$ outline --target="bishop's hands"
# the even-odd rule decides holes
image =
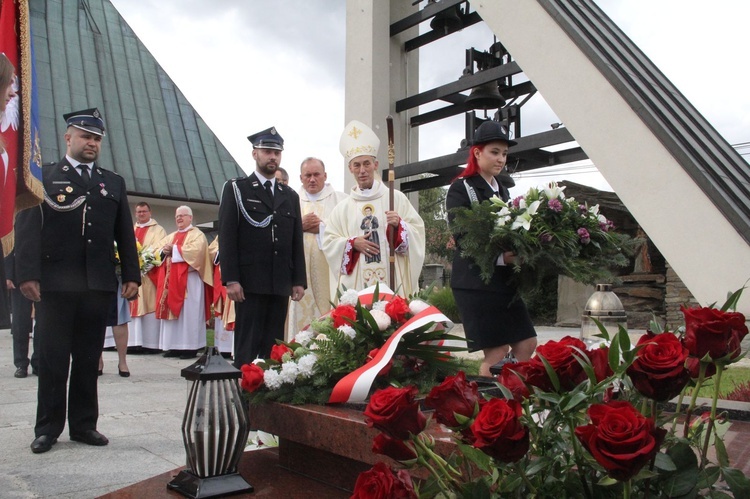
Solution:
[[[397,212],[395,211],[387,211],[385,212],[386,216],[387,224],[394,227],[398,227],[401,219]]]

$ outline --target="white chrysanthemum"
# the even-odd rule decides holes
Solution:
[[[409,302],[409,309],[411,314],[415,315],[421,312],[430,307],[431,305],[421,300],[416,299]]]
[[[273,369],[269,369],[264,372],[264,384],[271,390],[275,390],[281,387],[282,383],[283,383],[277,371]]]
[[[298,364],[292,361],[283,362],[281,371],[279,375],[280,378],[283,383],[294,384],[295,381],[299,372]]]
[[[359,300],[358,292],[353,289],[347,289],[341,296],[339,303],[343,305],[347,305],[356,306]]]
[[[313,332],[310,330],[304,330],[306,331],[301,331],[297,333],[294,338],[296,342],[303,346],[307,346],[313,337]]]
[[[351,339],[354,339],[356,335],[356,331],[351,326],[347,325],[343,325],[338,327],[338,331],[339,331],[347,336]]]
[[[378,327],[381,331],[385,331],[391,324],[391,319],[385,311],[373,310],[372,309],[371,314],[373,318],[377,323]]]
[[[374,302],[371,307],[371,310],[374,310],[385,311],[386,306],[388,302],[384,301],[377,301],[379,302]]]
[[[313,375],[314,371],[314,367],[317,362],[317,356],[313,354],[308,354],[299,359],[298,366],[300,376],[309,377]]]

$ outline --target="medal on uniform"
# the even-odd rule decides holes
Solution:
[[[57,197],[57,201],[60,202],[60,203],[65,201],[66,197],[64,194],[59,194]]]
[[[71,193],[73,192],[73,188],[70,186],[69,186],[65,188],[65,190],[67,193]]]
[[[107,190],[105,188],[104,183],[100,183],[101,190],[100,191],[101,195],[106,197],[108,194]]]
[[[69,168],[68,165],[64,165],[62,168],[63,171],[66,172],[70,169]]]

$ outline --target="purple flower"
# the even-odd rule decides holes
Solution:
[[[553,236],[551,234],[547,233],[542,233],[539,238],[542,243],[549,243],[553,240]]]
[[[521,201],[524,200],[524,196],[518,196],[512,200],[512,204],[514,208],[519,208],[520,206]]]
[[[588,213],[588,209],[586,205],[584,204],[579,204],[578,208],[579,212],[581,215],[585,215]]]
[[[580,239],[580,242],[585,245],[590,243],[590,235],[587,229],[585,228],[580,228],[576,231]]]
[[[552,199],[548,201],[548,206],[551,211],[558,212],[558,213],[562,211],[563,207],[562,202],[558,199]]]

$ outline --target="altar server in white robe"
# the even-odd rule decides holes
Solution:
[[[331,270],[322,249],[322,242],[327,220],[337,204],[348,197],[345,193],[334,190],[332,186],[326,182],[327,175],[323,161],[309,156],[301,162],[300,173],[301,186],[299,193],[302,221],[304,248],[308,286],[305,296],[297,302],[292,301],[290,306],[286,339],[290,340],[303,328],[331,309],[331,280],[336,280],[338,276],[331,278]]]
[[[395,259],[395,292],[405,297],[418,291],[418,281],[425,255],[425,234],[423,221],[406,196],[399,191],[394,191],[394,211],[389,211],[389,189],[379,178],[377,157],[380,141],[374,132],[365,124],[355,120],[346,126],[340,140],[340,150],[357,185],[352,188],[349,198],[337,205],[330,216],[324,232],[323,249],[329,265],[335,276],[332,280],[332,296],[336,297],[336,290],[347,289],[363,289],[378,282],[389,284],[389,237],[394,237]]]

